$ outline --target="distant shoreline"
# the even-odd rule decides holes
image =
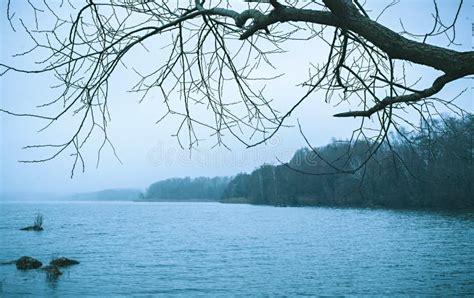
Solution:
[[[468,209],[421,207],[393,207],[373,205],[344,205],[316,203],[310,204],[300,204],[296,205],[288,204],[269,204],[253,203],[242,197],[238,198],[233,198],[225,201],[207,200],[198,199],[194,200],[132,200],[116,199],[94,200],[82,200],[60,199],[42,200],[0,199],[0,204],[5,203],[25,203],[29,204],[40,203],[116,203],[210,203],[236,205],[243,205],[260,206],[282,208],[324,208],[347,209],[376,210],[399,211],[439,212],[443,212],[461,214],[466,214],[473,213],[474,209]]]

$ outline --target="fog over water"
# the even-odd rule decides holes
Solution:
[[[195,2],[112,0],[127,12],[119,12],[98,1],[81,1],[92,14],[81,20],[74,44],[74,52],[84,45],[96,66],[88,68],[87,62],[65,75],[66,92],[51,73],[41,74],[41,62],[51,51],[28,52],[33,45],[25,31],[54,27],[54,32],[71,29],[32,5],[56,5],[53,15],[61,15],[73,1],[10,1],[0,1],[0,75],[0,101],[0,297],[149,296],[345,296],[474,296],[474,165],[472,127],[474,123],[473,76],[461,78],[447,85],[432,99],[413,102],[422,89],[421,96],[469,67],[440,67],[446,74],[431,68],[390,59],[397,55],[389,50],[374,59],[370,43],[353,47],[348,27],[326,29],[316,38],[303,38],[305,24],[281,46],[282,52],[269,57],[275,69],[246,54],[240,38],[228,38],[225,53],[233,59],[219,58],[219,43],[186,30],[196,22],[215,25],[199,7],[185,12],[186,25],[173,21],[187,33],[176,36],[177,54],[202,54],[195,64],[210,63],[202,72],[211,73],[226,63],[238,65],[221,72],[221,79],[195,82],[194,68],[178,83],[181,74],[171,74],[163,89],[175,86],[168,98],[159,91],[138,85],[150,91],[143,101],[137,93],[130,92],[142,75],[156,72],[169,59],[171,33],[144,26],[136,7],[157,4],[159,14],[146,9],[154,26],[163,21],[167,5],[191,5]],[[457,17],[455,45],[442,33],[428,38],[429,44],[461,51],[473,51],[472,1],[437,0],[360,0],[371,19],[403,35],[409,32],[419,37],[431,31],[436,7],[444,26]],[[248,78],[253,99],[264,92],[263,107],[285,115],[312,87],[320,64],[328,61],[336,73],[326,81],[338,82],[337,89],[312,93],[294,110],[274,136],[258,146],[248,146],[267,136],[277,116],[268,111],[253,122],[254,113],[226,72],[247,72],[256,63],[262,63]],[[257,5],[274,5],[269,18],[293,11],[273,3],[249,3],[240,1],[201,1],[207,5],[228,5],[237,11]],[[359,110],[371,111],[368,102],[384,110],[364,119],[334,118],[334,114]],[[110,37],[103,24],[89,37],[89,21],[98,24],[104,19],[108,25],[131,31],[130,35],[115,32],[111,47],[106,46]],[[199,94],[196,90],[207,84],[228,84],[212,109],[208,105],[214,86]],[[269,29],[284,34],[296,28],[287,21]],[[62,144],[73,145],[48,162],[34,162],[52,156]],[[451,111],[440,103],[455,99],[459,109]],[[259,35],[256,40],[265,52],[273,48]],[[292,1],[299,6],[320,5],[322,1]],[[104,115],[105,100],[112,120],[96,121]],[[150,37],[127,52],[131,44],[142,41],[134,33]],[[454,61],[471,59],[470,53],[455,55]],[[188,126],[190,117],[195,124],[195,140]],[[342,20],[330,3],[336,25]],[[101,18],[97,6],[113,14]],[[104,146],[104,126],[112,146]],[[95,90],[90,81],[108,83]],[[29,71],[13,72],[5,64]],[[172,66],[186,67],[185,58]],[[362,81],[371,76],[373,81],[369,87]],[[390,122],[390,133],[379,128]],[[43,115],[43,119],[13,115]],[[38,75],[25,74],[39,66]],[[95,79],[97,68],[106,75]],[[364,132],[350,139],[362,125]],[[102,43],[96,51],[94,36]],[[119,64],[113,60],[125,51]],[[200,41],[190,43],[185,34]],[[325,42],[334,39],[332,50]],[[54,120],[65,109],[65,117]],[[7,2],[14,5],[7,13]],[[310,151],[308,143],[319,149]]]

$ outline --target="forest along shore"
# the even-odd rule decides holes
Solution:
[[[288,163],[276,165],[262,165],[250,173],[241,173],[231,177],[222,177],[172,178],[153,183],[143,192],[139,190],[108,190],[100,192],[76,195],[74,199],[107,200],[123,200],[143,202],[208,202],[239,203],[280,206],[321,206],[424,209],[459,210],[474,210],[474,186],[473,135],[474,117],[470,115],[464,118],[448,118],[443,121],[434,121],[418,132],[405,139],[390,137],[390,145],[361,142],[336,141],[319,148],[303,148],[297,151]]]
[[[300,149],[287,164],[277,165],[264,165],[249,174],[239,174],[232,179],[224,191],[221,202],[230,203],[245,203],[282,206],[334,206],[400,208],[427,208],[453,210],[474,210],[474,184],[473,137],[474,117],[470,115],[463,119],[451,118],[430,123],[431,130],[423,130],[407,139],[390,139],[391,148],[384,144],[371,156],[373,144],[362,142],[355,143],[351,149],[348,142],[336,141],[315,151],[307,148]],[[349,171],[360,168],[352,174],[343,173],[339,170]]]

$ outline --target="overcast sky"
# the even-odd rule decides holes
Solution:
[[[240,172],[249,172],[264,162],[277,163],[276,157],[287,161],[296,150],[304,146],[304,141],[296,127],[284,128],[268,144],[249,149],[229,136],[225,140],[232,152],[222,147],[212,148],[216,141],[209,136],[193,152],[180,148],[175,138],[170,136],[176,131],[176,119],[168,119],[159,125],[155,124],[165,109],[159,102],[159,94],[151,94],[149,99],[139,105],[137,96],[126,91],[132,87],[137,79],[132,72],[123,72],[114,76],[111,82],[110,106],[112,121],[109,126],[109,135],[115,146],[123,165],[116,160],[110,150],[104,151],[98,169],[96,163],[97,150],[92,147],[86,154],[86,169],[84,174],[79,170],[71,180],[70,171],[73,160],[67,153],[49,162],[38,164],[22,164],[18,160],[43,158],[47,152],[37,150],[21,150],[23,146],[56,141],[70,131],[77,119],[63,121],[59,126],[41,133],[36,132],[46,123],[36,119],[18,118],[0,114],[1,129],[0,134],[0,191],[5,194],[18,193],[70,193],[113,188],[135,187],[143,189],[155,181],[171,177],[235,175]],[[316,63],[327,57],[327,48],[314,42],[295,42],[286,44],[285,48],[289,52],[273,60],[278,70],[286,74],[285,78],[270,86],[268,94],[278,104],[284,105],[299,97],[305,91],[295,85],[306,79],[310,62]],[[330,116],[345,109],[324,103],[316,94],[310,98],[292,115],[287,124],[295,125],[298,118],[308,137],[315,146],[323,145],[335,138],[348,138],[359,122],[349,119],[336,119]],[[50,75],[29,75],[10,73],[0,79],[0,107],[16,112],[33,112],[33,107],[52,98],[56,93],[49,87],[57,83]],[[402,19],[407,29],[417,33],[425,33],[431,29],[432,1],[424,0],[415,1],[407,0],[389,10],[379,21],[397,32],[402,30],[398,19]],[[25,58],[13,59],[11,55],[29,49],[31,42],[19,27],[16,33],[11,30],[6,18],[5,7],[6,1],[1,1],[0,33],[1,62],[13,65],[24,65],[33,61]],[[457,41],[462,45],[452,47],[459,50],[471,50],[472,36],[470,16],[472,12],[469,1],[465,1],[457,29]],[[131,53],[127,58],[127,64],[139,68],[147,65],[156,53],[145,55]],[[472,80],[464,79],[450,85],[439,95],[447,98],[452,97],[466,87]],[[444,0],[439,2],[442,15],[448,18],[454,14],[458,1]],[[377,16],[386,1],[367,1],[367,8],[372,8],[371,17]],[[471,90],[458,100],[460,105],[472,112]],[[437,73],[428,69],[416,68],[416,76],[432,77]],[[29,15],[28,8],[20,5],[16,9],[18,15]],[[447,41],[441,38],[438,45],[445,46]],[[160,47],[160,37],[153,40]]]

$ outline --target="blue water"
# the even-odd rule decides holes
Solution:
[[[0,260],[11,260],[27,254],[48,263],[53,254],[77,259],[82,263],[64,270],[63,275],[56,280],[48,280],[42,271],[17,271],[14,265],[0,265],[0,293],[4,296],[24,295],[59,296],[95,295],[100,296],[143,295],[259,295],[398,295],[402,294],[423,295],[474,295],[474,214],[463,214],[353,209],[309,208],[286,208],[208,203],[66,202],[32,203],[15,203],[1,202],[0,207]],[[44,232],[18,231],[22,227],[31,224],[37,211],[44,215]]]

